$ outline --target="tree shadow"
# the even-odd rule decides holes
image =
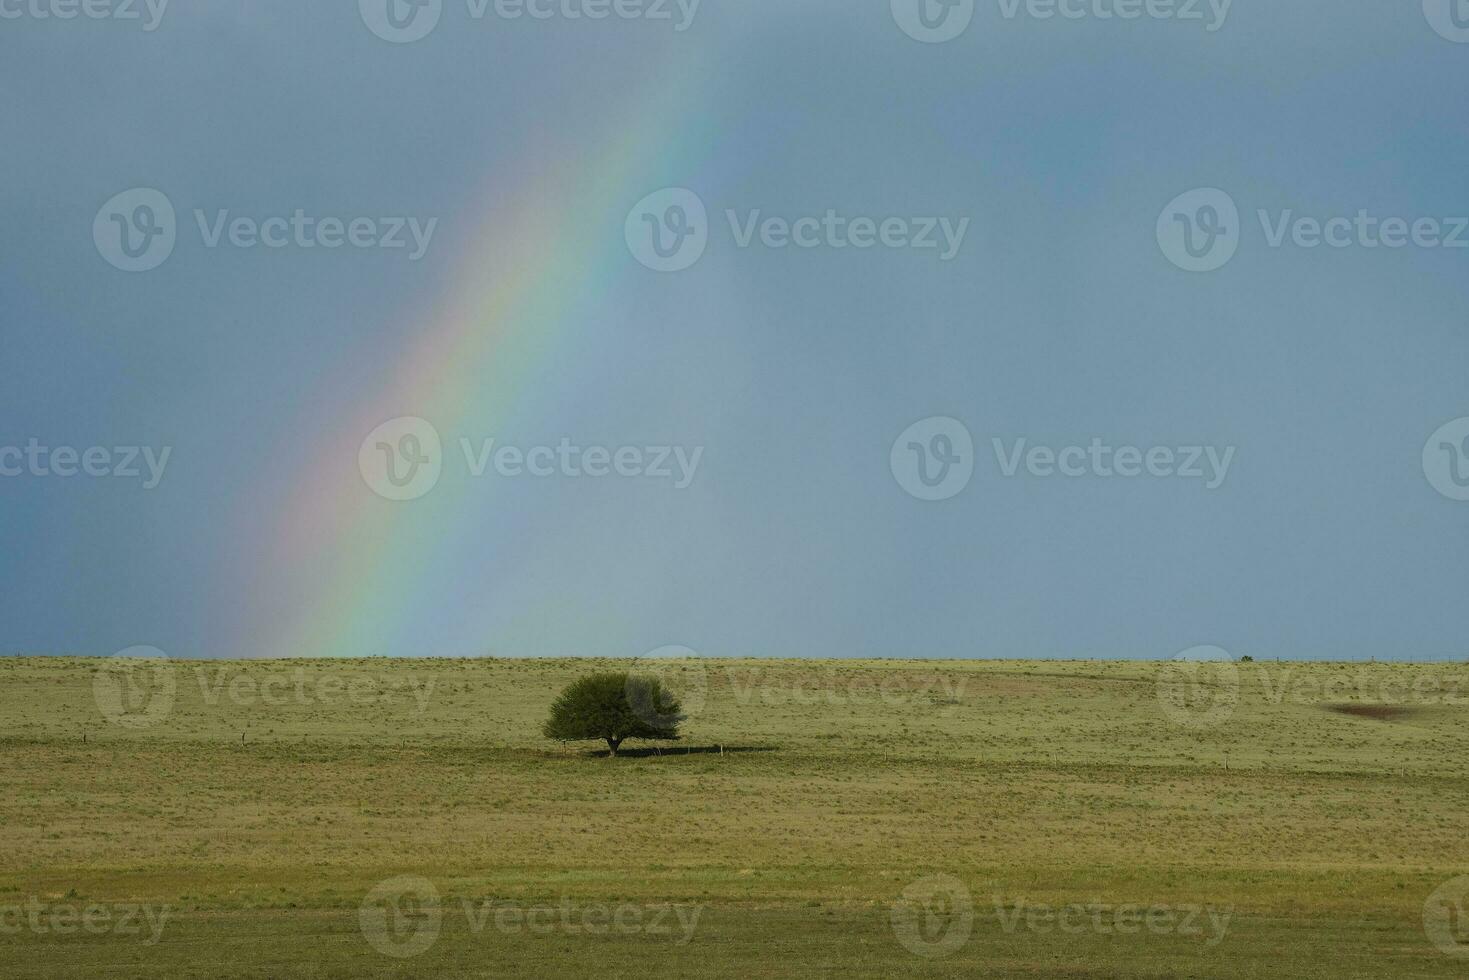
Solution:
[[[714,755],[744,753],[774,752],[778,749],[773,746],[735,746],[725,745],[693,746],[672,745],[628,748],[619,748],[616,758],[628,758],[673,757],[692,755]],[[595,758],[607,758],[611,755],[607,749],[585,752],[585,756]]]

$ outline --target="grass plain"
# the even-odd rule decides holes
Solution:
[[[1431,895],[1469,870],[1469,665],[1267,663],[1186,667],[1146,662],[689,660],[652,665],[684,693],[690,717],[678,746],[606,759],[593,744],[550,744],[538,734],[550,700],[570,679],[626,660],[499,660],[176,662],[135,667],[132,688],[111,660],[0,658],[0,977],[582,977],[1457,977],[1469,970],[1469,930],[1455,946],[1424,928]],[[430,939],[415,956],[391,956],[370,938],[364,901],[376,886],[408,876],[431,884],[436,898],[384,912],[394,953],[414,952],[399,940]],[[123,933],[118,921],[136,907],[165,919],[159,932]]]

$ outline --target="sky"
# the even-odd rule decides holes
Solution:
[[[1469,657],[1463,612],[1469,557],[1469,4],[1142,0],[719,0],[450,0],[91,2],[82,17],[54,0],[0,0],[0,365],[0,652],[104,655],[144,645],[173,657],[636,656],[675,644],[709,656],[1167,658],[1206,643],[1255,658],[1434,659]]]

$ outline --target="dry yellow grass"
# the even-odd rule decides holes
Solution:
[[[1424,903],[1437,886],[1469,870],[1464,829],[1469,670],[1461,665],[1256,665],[1184,667],[1143,663],[698,661],[645,664],[684,688],[691,715],[682,747],[613,761],[541,739],[536,730],[554,693],[574,676],[627,662],[556,660],[172,663],[134,693],[156,710],[109,721],[107,693],[124,691],[103,660],[0,659],[0,751],[5,755],[0,903],[149,903],[174,910],[158,944],[21,930],[0,935],[0,953],[19,976],[133,975],[268,976],[643,974],[654,968],[692,976],[956,975],[1097,976],[1456,976],[1464,966],[1424,934]],[[441,939],[415,960],[386,958],[361,936],[358,907],[377,882],[409,873],[432,881],[448,911],[461,902],[698,905],[703,918],[687,946],[646,937],[478,933],[459,915],[446,915]],[[999,913],[1021,908],[1137,905],[1230,910],[1229,931],[1214,944],[1192,935],[1041,930]],[[948,956],[930,959],[906,948],[890,920],[908,886],[940,875],[960,882],[973,901],[973,936]]]

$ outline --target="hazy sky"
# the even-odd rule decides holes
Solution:
[[[1469,656],[1469,421],[1469,347],[1469,4],[1061,0],[1073,18],[1005,0],[918,9],[918,0],[544,0],[522,3],[254,0],[92,7],[140,19],[47,16],[52,0],[0,0],[0,210],[0,650],[101,655],[145,643],[174,656],[635,655],[674,643],[716,656],[1166,657],[1203,643],[1258,657]]]

